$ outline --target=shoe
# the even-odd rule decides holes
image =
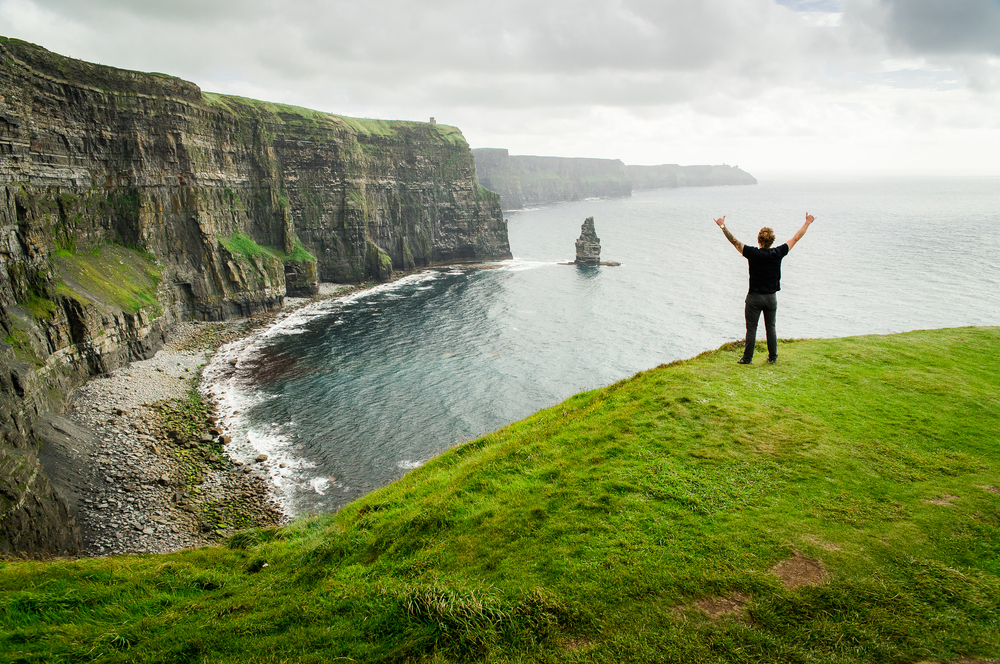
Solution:
[[[752,364],[752,359],[751,359],[742,358],[737,361],[737,364],[745,365],[749,365]]]
[[[774,357],[768,357],[766,361],[770,364],[776,364],[777,360],[777,356],[772,356]]]

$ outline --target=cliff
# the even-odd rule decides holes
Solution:
[[[721,165],[705,165],[683,166],[672,164],[653,166],[626,166],[620,160],[525,156],[510,156],[507,149],[491,148],[478,148],[473,151],[479,183],[486,188],[499,194],[502,210],[515,210],[531,205],[578,200],[595,197],[602,198],[630,196],[633,190],[683,187],[757,184],[757,179],[735,166]]]
[[[673,164],[651,166],[631,165],[625,166],[634,190],[642,190],[691,186],[752,185],[757,183],[756,178],[736,166],[720,165],[702,165],[682,166]]]
[[[621,160],[527,156],[509,156],[506,150],[485,148],[473,150],[479,182],[484,186],[500,194],[503,209],[519,209],[527,205],[535,205],[597,197],[618,197],[631,195],[631,185],[624,165]]]
[[[512,166],[508,150],[500,148],[481,148],[473,150],[478,181],[483,186],[499,195],[502,209],[507,210],[523,208],[524,200],[521,187],[520,175]]]
[[[279,308],[286,293],[315,293],[317,278],[330,281],[386,280],[394,270],[438,263],[511,257],[498,196],[477,184],[472,154],[458,128],[426,123],[350,119],[306,109],[202,92],[196,85],[170,76],[126,71],[66,58],[25,42],[0,37],[0,317],[0,552],[72,552],[75,538],[71,516],[44,475],[32,426],[43,411],[61,408],[63,395],[90,376],[155,353],[169,327],[178,319],[217,320]]]

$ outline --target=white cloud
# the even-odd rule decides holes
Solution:
[[[843,12],[837,12],[807,11],[797,12],[801,20],[807,25],[813,27],[840,27],[843,23]]]
[[[207,89],[362,116],[437,120],[460,126],[473,145],[507,147],[515,153],[616,157],[635,163],[727,161],[754,170],[807,151],[824,156],[802,164],[849,167],[852,161],[885,170],[902,168],[923,151],[942,170],[1000,171],[996,126],[1000,72],[993,30],[996,0],[971,0],[942,23],[942,0],[707,0],[695,3],[684,0],[442,0],[432,4],[401,0],[176,0],[171,3],[130,0],[0,0],[0,32],[39,43],[59,53],[125,68],[166,72],[192,80]]]

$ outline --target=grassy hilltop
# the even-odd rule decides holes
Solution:
[[[0,563],[0,661],[314,662],[417,660],[433,661],[914,662],[1000,656],[1000,328],[966,328],[782,344],[780,364],[736,367],[737,348],[728,346],[583,394],[453,450],[334,515],[302,519],[288,528],[241,532],[227,546],[172,554],[68,561]]]

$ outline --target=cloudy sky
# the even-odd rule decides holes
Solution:
[[[473,147],[507,147],[511,153],[619,158],[628,163],[735,163],[759,177],[767,174],[853,172],[899,174],[1000,175],[1000,0],[433,0],[0,0],[0,35],[28,40],[65,55],[123,68],[170,73],[198,83],[204,90],[242,95],[354,116],[437,121],[459,126]]]

